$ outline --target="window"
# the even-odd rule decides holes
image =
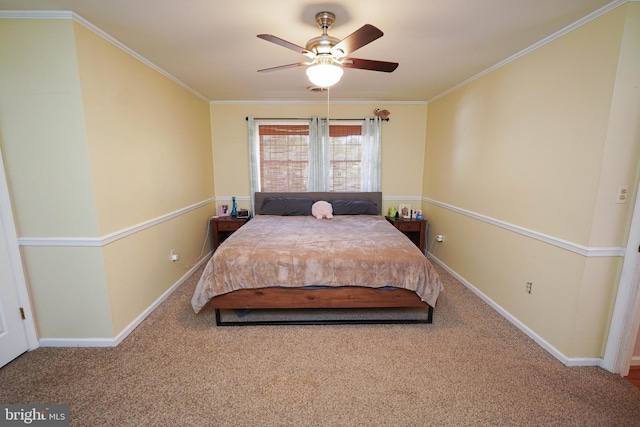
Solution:
[[[303,124],[298,122],[253,120],[250,116],[249,123],[252,193],[256,191],[334,191],[338,192],[361,191],[379,191],[380,182],[380,120],[376,118],[369,118],[359,121],[340,121],[330,122],[328,131],[325,119],[313,118]]]
[[[329,191],[339,191],[343,192],[356,191],[360,191],[361,186],[362,160],[362,125],[334,125],[330,124],[329,135],[329,156],[330,168],[329,172],[330,180],[330,186]]]
[[[307,191],[309,174],[309,125],[294,125],[258,124],[260,164],[260,191]]]

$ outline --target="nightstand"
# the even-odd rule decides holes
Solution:
[[[414,219],[409,219],[401,218],[397,219],[387,216],[386,217],[387,220],[403,233],[424,253],[426,230],[429,222],[425,219],[420,220]]]
[[[229,217],[213,217],[210,219],[210,223],[212,235],[212,249],[214,252],[222,242],[246,223],[250,218],[236,218],[228,216]]]

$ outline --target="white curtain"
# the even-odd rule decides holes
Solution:
[[[316,117],[312,117],[309,122],[310,153],[309,154],[309,186],[308,191],[328,191],[330,184],[330,170],[329,147],[329,127],[326,119]]]
[[[247,116],[248,127],[248,131],[250,174],[251,208],[253,213],[255,210],[254,202],[255,198],[255,192],[260,191],[260,160],[259,151],[260,147],[259,140],[259,136],[256,128],[256,124],[253,116]]]
[[[381,191],[381,119],[378,117],[366,117],[362,124],[362,136],[363,134],[362,149],[361,180],[361,191]]]
[[[330,191],[329,125],[328,120],[313,116],[309,121],[309,135],[310,139],[309,158],[309,186],[308,191]],[[362,137],[361,191],[381,191],[381,119],[377,117],[367,117],[362,122]],[[252,208],[255,213],[255,207],[253,203],[255,192],[260,191],[260,179],[259,136],[253,116],[247,118],[248,123],[250,174]]]

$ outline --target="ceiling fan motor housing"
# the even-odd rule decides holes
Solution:
[[[315,19],[316,17],[316,22],[320,28],[324,30],[327,29],[327,30],[332,26],[335,21],[335,16],[333,13],[324,11],[326,12],[320,12],[316,14]]]
[[[323,32],[322,36],[314,37],[308,41],[305,47],[308,50],[316,54],[316,55],[331,54],[331,48],[340,42],[340,39],[328,35],[327,32],[331,27],[335,21],[335,15],[330,12],[321,12],[316,15],[316,22]]]

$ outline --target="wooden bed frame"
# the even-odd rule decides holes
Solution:
[[[216,326],[229,326],[267,324],[354,324],[373,323],[377,324],[416,323],[432,323],[433,308],[421,300],[415,292],[406,289],[396,288],[392,290],[352,286],[336,288],[292,288],[270,287],[258,289],[241,289],[212,298],[209,303],[216,311]],[[427,317],[418,319],[400,319],[316,320],[249,321],[222,321],[220,313],[220,309],[303,309],[364,308],[399,308],[403,307],[422,307],[428,309]],[[374,202],[378,208],[378,214],[381,214],[382,202],[382,192],[351,192],[347,193],[335,192],[294,192],[284,193],[260,192],[255,194],[254,212],[259,215],[262,202],[269,197],[304,197],[316,200],[362,200]]]

